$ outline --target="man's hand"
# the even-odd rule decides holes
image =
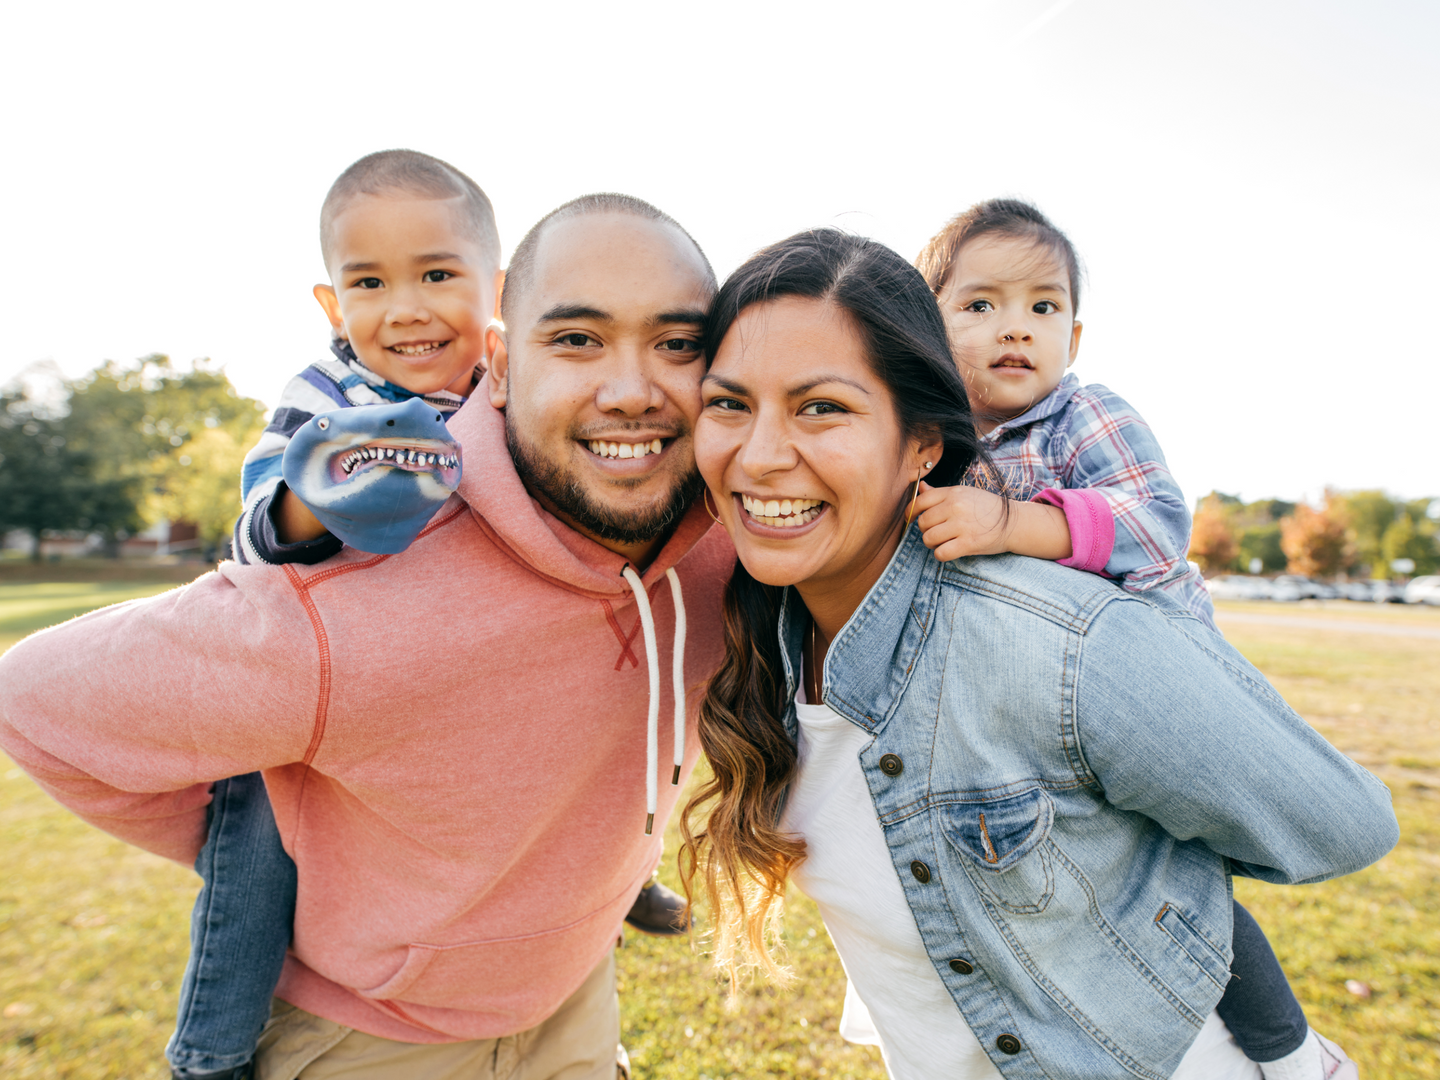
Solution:
[[[949,561],[966,556],[1010,552],[1054,561],[1072,555],[1069,527],[1062,509],[1044,504],[1009,500],[995,493],[968,486],[935,488],[921,481],[914,508],[925,545],[932,550],[939,561]]]

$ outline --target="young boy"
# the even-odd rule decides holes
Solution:
[[[330,282],[313,289],[332,326],[334,359],[313,364],[289,382],[265,432],[245,460],[242,478],[244,511],[235,529],[235,558],[244,563],[317,563],[338,553],[342,545],[286,484],[282,474],[283,454],[293,435],[317,414],[355,406],[392,404],[420,398],[444,416],[460,408],[487,366],[486,337],[503,281],[498,236],[490,201],[472,180],[443,161],[410,150],[373,153],[352,164],[335,182],[321,207],[321,245]],[[174,1077],[245,1080],[252,1076],[254,1051],[289,944],[296,894],[296,866],[283,849],[260,774],[248,774],[214,784],[208,839],[195,865],[204,882],[192,916],[192,951],[180,994],[176,1031],[165,1050]],[[626,921],[648,933],[680,934],[684,900],[652,880],[639,895]]]

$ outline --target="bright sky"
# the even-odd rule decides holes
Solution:
[[[949,216],[983,197],[1029,196],[1072,236],[1090,270],[1078,374],[1124,395],[1150,420],[1188,497],[1216,488],[1248,498],[1314,496],[1326,485],[1440,496],[1440,258],[1440,7],[1431,0],[1380,0],[1361,6],[1325,0],[964,0],[896,5],[739,0],[724,4],[353,3],[23,5],[7,10],[0,276],[8,338],[0,381],[45,358],[71,373],[153,352],[218,359],[242,392],[272,403],[287,377],[327,353],[328,327],[309,290],[325,277],[316,242],[318,207],[332,179],[354,158],[397,145],[437,154],[472,175],[494,199],[506,253],[537,217],[587,191],[620,190],[648,199],[681,220],[725,275],[755,249],[808,226],[834,224],[885,241],[910,258]]]

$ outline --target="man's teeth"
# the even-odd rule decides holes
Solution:
[[[648,442],[634,443],[621,443],[598,440],[588,441],[587,446],[592,453],[602,457],[626,459],[641,458],[650,454],[659,454],[663,448],[663,441],[657,438]]]
[[[390,349],[403,355],[419,355],[436,350],[444,344],[443,342],[428,342],[419,344],[405,345],[392,345]]]
[[[818,516],[824,504],[821,500],[804,499],[762,500],[741,494],[742,504],[751,517],[763,524],[778,527],[794,527],[806,524]]]
[[[382,447],[360,447],[345,455],[340,462],[343,471],[349,475],[360,465],[370,461],[375,461],[418,468],[458,468],[458,458],[453,455],[406,448]]]

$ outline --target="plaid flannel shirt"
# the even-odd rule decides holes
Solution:
[[[1098,383],[1082,387],[1072,373],[1051,393],[1019,417],[1000,424],[981,440],[998,473],[989,477],[977,466],[964,481],[1021,500],[1032,500],[1048,489],[1085,489],[1100,495],[1114,516],[1114,544],[1102,571],[1129,590],[1139,592],[1157,588],[1176,594],[1201,620],[1214,627],[1213,605],[1198,570],[1186,561],[1192,519],[1181,491],[1170,472],[1154,433],[1130,404]]]

